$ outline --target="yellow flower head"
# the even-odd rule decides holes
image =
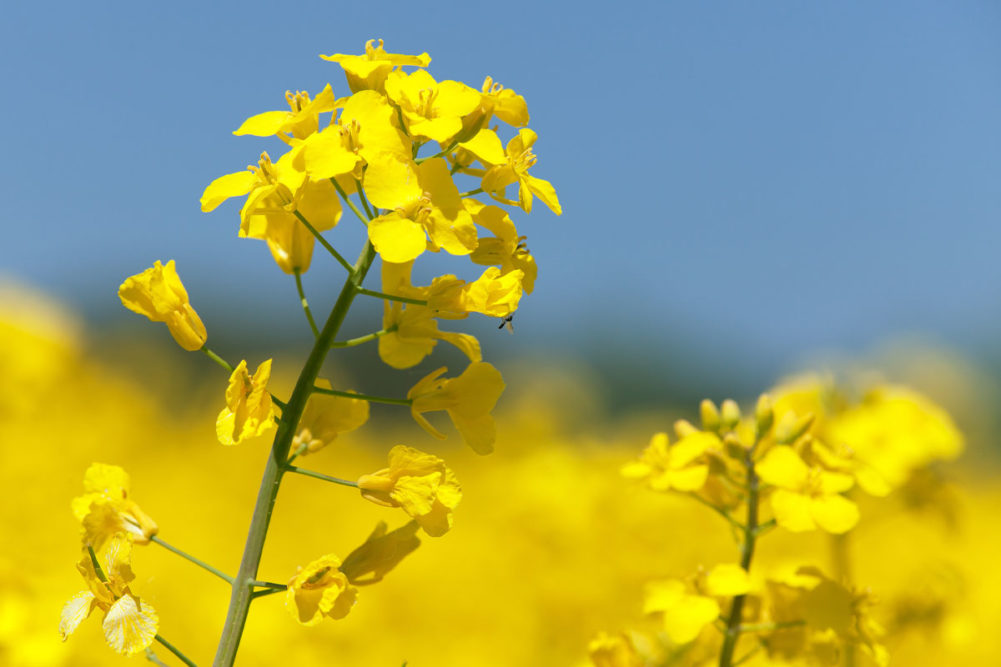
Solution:
[[[684,644],[694,641],[705,627],[709,626],[719,617],[720,609],[718,602],[713,598],[690,592],[686,584],[679,580],[668,580],[648,583],[643,613],[651,614],[662,613],[663,617],[664,629],[674,644]]]
[[[467,444],[479,454],[491,453],[496,436],[496,428],[494,420],[490,413],[505,387],[501,374],[488,362],[471,363],[458,378],[441,378],[448,368],[442,367],[420,380],[408,393],[408,398],[412,399],[411,412],[415,420],[431,435],[444,439],[444,435],[433,427],[423,416],[424,412],[445,410]]]
[[[531,212],[534,195],[539,197],[556,215],[561,215],[562,209],[552,184],[529,174],[527,170],[536,164],[537,158],[532,149],[538,135],[529,128],[523,128],[508,143],[506,148],[502,148],[499,137],[492,130],[483,129],[469,141],[459,144],[462,148],[468,151],[488,167],[482,181],[482,189],[496,200],[509,205],[519,206],[527,213]],[[508,186],[516,183],[519,188],[517,201],[508,200],[505,193]]]
[[[350,88],[354,93],[367,89],[382,90],[387,77],[394,69],[404,66],[428,67],[432,58],[425,52],[417,56],[389,53],[384,50],[384,40],[378,39],[378,46],[373,46],[375,40],[368,40],[365,45],[365,53],[361,55],[335,54],[331,55],[319,55],[322,59],[340,64],[344,71]]]
[[[339,434],[355,430],[368,421],[370,409],[368,401],[324,394],[314,393],[308,399],[298,426],[297,432],[292,441],[291,450],[302,455],[314,453],[332,443]],[[328,380],[318,379],[315,384],[319,387],[330,389],[331,385]]]
[[[248,118],[233,134],[238,136],[247,135],[262,137],[277,135],[288,141],[287,134],[297,139],[303,139],[317,131],[319,114],[334,111],[336,101],[330,85],[328,85],[312,100],[307,92],[298,91],[294,94],[290,91],[286,91],[286,99],[290,107],[290,111],[269,111]]]
[[[830,533],[840,534],[852,529],[859,521],[859,512],[856,504],[842,495],[854,485],[854,478],[848,474],[831,471],[819,466],[809,466],[791,446],[778,445],[768,451],[764,458],[756,466],[757,473],[762,481],[775,487],[770,499],[777,525],[794,532],[808,531],[818,528]]]
[[[452,527],[452,511],[461,500],[461,490],[455,475],[440,458],[403,445],[397,445],[389,452],[389,467],[359,478],[358,485],[363,497],[378,504],[393,507],[399,507],[416,520],[428,535],[437,537],[447,532]]]
[[[127,533],[137,544],[147,544],[152,536],[158,533],[158,525],[131,499],[129,477],[125,470],[117,466],[98,463],[92,463],[85,474],[84,484],[85,494],[72,500],[72,509],[75,516],[82,524],[85,544],[99,550],[109,538],[118,533]]]
[[[264,434],[275,426],[273,419],[275,411],[267,385],[270,378],[272,359],[261,363],[253,376],[249,374],[245,360],[238,365],[231,375],[226,392],[226,406],[218,415],[216,425],[218,440],[225,445],[235,445],[248,438]]]
[[[420,544],[420,540],[415,536],[419,526],[416,521],[411,521],[401,527],[387,533],[387,525],[384,521],[379,523],[365,542],[346,557],[340,569],[347,577],[350,583],[356,585],[365,585],[378,582],[407,555],[415,550]]]
[[[529,115],[526,102],[522,96],[494,81],[491,76],[487,76],[481,88],[481,95],[479,107],[463,118],[463,130],[470,132],[486,127],[494,116],[508,124],[517,127],[527,125],[529,121]]]
[[[499,266],[502,275],[517,270],[523,271],[522,285],[526,293],[532,293],[538,270],[535,260],[526,247],[524,236],[519,236],[516,228],[507,212],[496,206],[483,204],[476,199],[468,198],[463,200],[465,207],[471,214],[475,223],[484,227],[493,233],[494,237],[480,237],[476,248],[469,257],[475,264]]]
[[[319,558],[300,570],[289,582],[286,597],[286,608],[299,623],[309,626],[318,624],[325,616],[336,620],[346,616],[356,601],[356,589],[349,583],[346,575],[339,570],[341,562],[333,553]]]
[[[389,74],[385,82],[385,93],[399,107],[409,135],[437,141],[444,145],[463,129],[463,117],[477,109],[481,101],[481,94],[461,82],[453,81],[436,82],[432,76],[423,69],[409,74],[397,71]]]
[[[644,663],[629,635],[622,633],[613,636],[601,631],[598,636],[589,643],[588,648],[589,657],[594,667],[643,667]]]
[[[621,471],[624,477],[639,479],[646,479],[651,489],[659,491],[675,490],[680,491],[697,491],[704,486],[709,474],[709,466],[705,460],[704,454],[711,448],[720,446],[721,442],[715,434],[701,431],[696,431],[683,437],[671,447],[668,434],[663,432],[655,434],[637,462],[626,464]]]
[[[190,306],[187,293],[177,274],[174,261],[170,260],[165,266],[159,261],[155,262],[154,266],[125,280],[119,288],[119,297],[125,307],[150,319],[155,322],[164,322],[177,343],[186,350],[193,351],[200,349],[205,343],[207,335],[206,329],[195,310]]]
[[[132,539],[120,532],[108,542],[107,548],[91,557],[91,551],[85,550],[77,568],[85,579],[89,590],[78,593],[65,604],[62,611],[59,629],[64,642],[96,608],[104,614],[103,625],[104,634],[107,644],[118,653],[128,656],[142,651],[152,643],[157,632],[159,620],[155,611],[150,605],[132,593],[128,586],[136,578],[131,568]]]

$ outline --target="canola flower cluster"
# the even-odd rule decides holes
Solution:
[[[366,43],[365,54],[322,56],[342,67],[352,94],[338,98],[329,84],[318,94],[286,93],[289,110],[264,112],[248,118],[234,134],[279,138],[288,148],[276,161],[263,152],[256,166],[215,179],[201,195],[202,211],[212,211],[229,198],[244,197],[238,236],[264,240],[281,270],[294,276],[314,344],[287,401],[271,391],[272,359],[262,360],[252,374],[245,359],[234,367],[207,346],[207,328],[190,303],[173,261],[157,263],[123,282],[118,294],[127,308],[165,325],[183,350],[200,351],[231,372],[223,406],[216,420],[216,437],[224,446],[275,433],[239,571],[232,577],[163,541],[156,523],[132,500],[127,473],[120,467],[95,462],[84,475],[84,494],[72,503],[81,528],[82,557],[78,567],[89,588],[64,605],[60,629],[64,640],[95,610],[101,610],[106,643],[124,656],[147,651],[155,640],[187,664],[192,664],[183,652],[158,634],[158,613],[132,590],[132,545],[159,544],[227,581],[233,591],[214,664],[232,665],[253,599],[284,592],[288,611],[303,626],[345,617],[357,601],[357,587],[379,581],[419,546],[418,531],[437,538],[450,530],[462,492],[455,474],[440,457],[403,444],[389,450],[387,466],[351,481],[293,465],[368,422],[370,401],[406,406],[422,429],[437,438],[446,437],[425,415],[445,411],[464,441],[479,455],[492,452],[497,435],[492,411],[505,386],[499,371],[483,360],[480,343],[471,335],[439,329],[438,320],[463,320],[473,313],[498,318],[509,326],[523,294],[532,292],[538,269],[507,210],[490,201],[530,213],[536,197],[558,215],[562,212],[553,185],[528,172],[537,162],[525,99],[487,78],[480,91],[456,81],[437,81],[427,72],[430,56],[386,53],[382,41]],[[362,545],[342,559],[332,552],[315,558],[283,584],[258,580],[258,570],[279,486],[286,473],[294,473],[357,489],[365,500],[405,512],[410,521],[391,531],[381,520]],[[444,366],[425,376],[402,397],[372,396],[341,387],[318,375],[329,350],[377,341],[381,360],[395,369],[413,368],[432,352],[439,340],[450,343],[467,355],[468,367],[453,377]],[[348,272],[345,283],[325,322],[316,321],[301,279],[310,267],[316,241]],[[423,253],[444,251],[485,268],[470,282],[451,274],[436,277],[429,286],[412,285],[412,265]],[[343,341],[335,339],[356,295],[384,300],[382,327],[369,335]],[[367,241],[352,265],[324,235],[339,224],[346,205],[366,229]],[[377,257],[381,260],[381,290],[362,286]],[[514,128],[514,136],[503,145],[494,119]],[[461,193],[455,180],[466,179],[478,186]]]
[[[622,467],[624,477],[642,480],[654,491],[680,494],[710,508],[728,523],[739,546],[740,563],[721,563],[680,577],[648,583],[643,612],[660,619],[662,631],[653,638],[600,634],[588,647],[595,667],[640,667],[646,665],[794,665],[889,664],[889,652],[881,641],[886,632],[873,617],[874,595],[851,580],[848,536],[861,519],[856,490],[875,498],[884,498],[913,484],[927,484],[929,469],[938,461],[955,459],[963,450],[963,438],[946,412],[924,397],[902,386],[876,386],[855,403],[834,387],[815,378],[804,378],[778,386],[771,395],[761,395],[753,415],[744,417],[735,401],[727,400],[719,407],[707,400],[701,404],[701,429],[684,419],[675,423],[675,443],[664,433],[656,433],[639,459]],[[781,567],[751,569],[758,540],[774,529],[797,533],[820,531],[830,536],[834,557],[830,572],[809,563],[786,563]]]

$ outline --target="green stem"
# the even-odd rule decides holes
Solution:
[[[169,651],[172,653],[186,665],[189,667],[197,667],[195,663],[184,655],[182,652],[161,636],[158,634],[153,638],[162,645]]]
[[[317,387],[313,387],[313,391],[317,393],[348,398],[365,400],[371,402],[399,405],[412,405],[413,399],[403,399],[377,396]]]
[[[348,205],[363,224],[368,225],[370,218],[366,218],[349,197],[347,193],[343,189],[336,179],[332,177],[330,179],[343,201]]]
[[[748,495],[746,500],[747,506],[747,518],[744,528],[744,539],[741,545],[741,553],[740,566],[749,573],[757,538],[758,518],[759,490],[760,481],[755,469],[753,456],[758,442],[753,446],[746,451],[744,461],[747,472]],[[721,650],[719,663],[719,667],[732,667],[734,654],[741,631],[741,618],[746,595],[739,595],[734,597],[727,621],[727,625]]]
[[[482,193],[483,191],[482,187],[466,192],[460,193],[460,198],[463,198],[471,196]]]
[[[364,288],[359,288],[357,293],[386,300],[418,305],[427,306],[427,301],[425,300],[415,299],[407,297],[386,294],[381,292]]]
[[[253,592],[248,582],[256,580],[268,528],[293,438],[307,400],[312,392],[320,369],[360,286],[377,255],[370,242],[366,242],[356,264],[347,279],[304,365],[283,415],[265,467],[240,567],[235,579],[226,619],[214,662],[215,667],[230,667],[234,662],[247,617]]]
[[[107,578],[102,569],[92,546],[88,544],[87,549],[96,575],[101,582],[106,583],[108,582]]]
[[[355,180],[357,193],[358,191],[359,198],[367,215],[369,220],[374,219],[373,211],[370,207],[366,197],[364,191],[361,181],[356,178]]]
[[[772,623],[740,624],[740,628],[741,632],[768,632],[795,627],[799,627],[805,625],[805,621],[799,620],[797,621],[791,621]]]
[[[852,579],[850,552],[849,533],[830,535],[834,575],[836,580],[843,585],[850,588]],[[844,650],[842,661],[843,667],[854,667],[857,661],[857,657],[854,644],[848,644]]]
[[[336,341],[331,344],[331,348],[343,348],[357,346],[377,339],[390,333],[397,331],[399,325],[393,325],[389,327],[367,335],[343,341]]]
[[[319,336],[319,331],[309,306],[305,295],[301,277],[301,273],[297,268],[294,273],[297,290],[301,304],[311,330],[315,338]]]
[[[283,591],[287,589],[287,586],[284,584],[279,584],[271,582],[257,581],[253,581],[251,585],[258,588],[262,588],[274,590],[279,591]]]
[[[357,488],[357,483],[339,478],[334,477],[306,469],[301,468],[291,465],[287,465],[285,469],[290,472],[291,472],[341,485],[353,487]]]
[[[252,600],[257,598],[264,597],[275,594],[284,592],[288,589],[282,588],[284,589],[270,589],[260,590],[252,592],[250,596]]]
[[[415,164],[420,164],[430,159],[441,158],[451,154],[456,148],[460,142],[458,141],[453,141],[448,147],[431,156],[415,159]]]
[[[330,244],[314,226],[296,209],[293,213],[313,235],[321,244],[344,268],[350,272],[353,268],[349,262]]]
[[[212,566],[163,541],[158,535],[154,535],[149,539],[153,542],[176,554],[211,573],[222,579],[231,585],[233,584],[233,577],[229,576]]]
[[[201,349],[206,355],[210,359],[231,373],[236,369],[233,366],[223,359],[210,349],[204,346]]]

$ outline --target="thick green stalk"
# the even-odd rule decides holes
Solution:
[[[367,241],[312,349],[299,376],[292,394],[284,410],[263,475],[240,567],[234,581],[228,612],[214,662],[214,667],[230,667],[235,659],[253,595],[252,584],[256,579],[270,520],[296,428],[326,355],[376,255],[371,243]]]

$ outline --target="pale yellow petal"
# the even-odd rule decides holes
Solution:
[[[154,609],[148,604],[130,594],[126,594],[117,600],[108,611],[104,619],[103,626],[106,641],[114,650],[124,655],[131,655],[142,651],[151,645],[157,632],[159,620]]]

